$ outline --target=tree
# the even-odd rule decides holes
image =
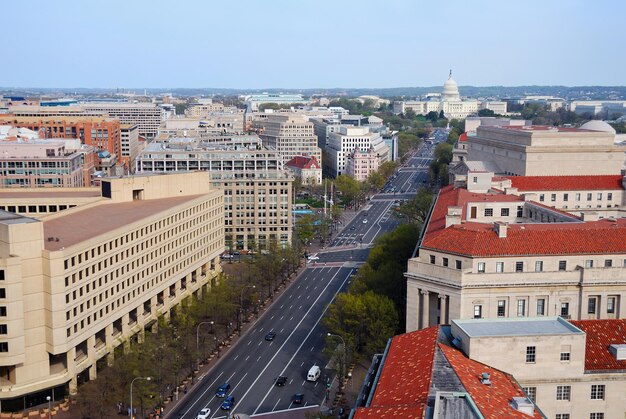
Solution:
[[[439,114],[435,111],[431,111],[427,113],[426,118],[428,120],[432,121],[433,123],[437,121],[439,118]]]
[[[316,218],[311,214],[305,214],[299,218],[296,222],[295,229],[296,234],[298,238],[303,245],[308,245],[313,239],[315,235],[315,226]]]
[[[433,197],[431,193],[426,188],[421,188],[418,192],[416,196],[401,205],[396,211],[407,218],[409,222],[420,226],[425,220],[431,205]]]
[[[452,145],[448,143],[439,143],[435,148],[434,152],[434,156],[438,164],[449,164],[452,160]]]
[[[343,197],[345,202],[352,202],[356,200],[359,196],[361,192],[361,187],[360,183],[351,177],[346,175],[339,175],[335,180],[335,184],[336,188],[340,191]]]
[[[480,109],[478,112],[478,116],[481,117],[493,117],[495,116],[495,112],[493,110],[487,109]]]
[[[368,177],[367,182],[369,186],[370,184],[371,189],[377,190],[382,188],[385,184],[388,178],[389,177],[385,177],[379,172],[381,171],[375,171],[377,172],[372,172]]]
[[[390,178],[395,172],[399,165],[397,162],[393,161],[386,161],[379,165],[378,171],[385,179],[385,180]]]

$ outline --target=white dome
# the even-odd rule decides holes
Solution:
[[[582,129],[595,131],[608,132],[614,134],[616,134],[616,130],[610,125],[607,123],[603,121],[597,120],[592,120],[587,122],[580,127]]]
[[[451,71],[449,77],[446,81],[443,86],[442,97],[443,100],[458,100],[460,97],[460,95],[456,81],[452,78]]]

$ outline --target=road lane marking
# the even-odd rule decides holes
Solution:
[[[250,358],[249,354],[245,359],[245,361],[248,361],[249,357]]]
[[[233,395],[236,388],[238,387],[248,374],[247,372],[232,389],[229,395]],[[217,413],[221,413],[219,409],[218,411],[219,407],[215,412],[211,418],[214,418]],[[237,405],[236,403],[233,407],[232,405],[231,411],[234,410]]]
[[[195,403],[192,403],[191,407],[185,412],[183,413],[183,417],[192,410],[196,403],[202,399],[202,398],[207,392],[208,391],[213,388],[215,384],[219,379],[222,376],[223,372],[221,372],[215,379],[199,397],[197,398]],[[214,395],[204,407],[207,407],[208,405],[215,396]],[[200,410],[202,409],[197,409]]]
[[[296,326],[292,330],[292,331],[271,359],[267,362],[265,367],[259,374],[253,383],[249,387],[247,392],[240,398],[240,402],[244,399],[264,373],[283,348],[287,343],[289,339],[296,331],[316,304],[312,304],[311,306],[303,316]],[[332,283],[341,270],[340,267],[335,274],[331,278],[326,286],[319,295],[314,303],[320,299],[324,292]],[[305,339],[296,352],[297,353],[321,319],[321,316],[311,329]],[[335,297],[338,294],[345,284],[345,278],[344,282],[340,285],[335,294]],[[263,399],[261,403],[262,404],[273,387],[273,385]],[[353,270],[351,269],[348,274],[348,277]],[[326,308],[322,313],[322,317],[326,311]],[[260,407],[260,404],[255,411]],[[292,358],[289,363],[294,359]]]
[[[278,400],[274,406],[272,410],[273,411],[275,410],[281,399],[278,399]]]
[[[283,375],[286,370],[301,349],[323,317],[328,309],[329,306],[343,288],[350,277],[354,269],[350,269],[347,275],[335,293],[328,305],[324,309],[304,339],[279,375]],[[288,338],[292,335],[299,326],[318,300],[320,299],[322,294],[338,274],[338,270],[328,283],[328,284],[313,303],[298,324],[292,333]],[[253,413],[255,415],[266,399],[273,388],[272,385]],[[257,379],[250,388],[254,385],[273,360],[278,355],[278,351],[268,363]],[[280,349],[282,349],[282,345]]]

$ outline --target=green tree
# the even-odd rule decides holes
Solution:
[[[452,145],[448,143],[439,143],[435,148],[434,152],[434,156],[438,164],[449,164],[452,160]]]
[[[361,193],[361,187],[360,183],[351,177],[346,175],[339,175],[335,180],[335,185],[338,191],[340,191],[345,202],[354,202],[358,198]]]
[[[385,184],[388,178],[388,177],[383,176],[380,172],[381,171],[375,171],[377,172],[372,172],[368,177],[367,182],[369,186],[370,184],[371,189],[376,190],[381,189]]]
[[[397,162],[393,161],[386,161],[379,165],[378,171],[385,179],[386,180],[390,178],[395,172],[397,169],[399,165]]]
[[[300,242],[304,245],[308,245],[313,239],[315,235],[315,226],[316,218],[311,214],[305,214],[299,218],[296,222],[295,229],[296,234]]]
[[[495,112],[493,110],[487,109],[480,109],[478,112],[478,116],[481,117],[493,117],[495,116]]]
[[[407,218],[409,222],[420,226],[425,220],[431,205],[433,197],[431,193],[426,188],[421,188],[416,195],[416,196],[401,205],[396,211]]]

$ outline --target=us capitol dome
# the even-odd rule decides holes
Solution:
[[[460,95],[456,81],[452,77],[452,71],[450,70],[449,76],[443,85],[442,98],[443,101],[456,101],[460,100]]]

